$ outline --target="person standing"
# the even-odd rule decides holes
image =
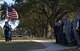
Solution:
[[[66,37],[68,45],[71,45],[71,39],[70,35],[71,31],[71,23],[69,17],[66,17],[64,23],[64,32],[66,35]]]
[[[71,33],[70,33],[72,45],[77,45],[77,41],[75,37],[73,26],[73,20],[71,23]]]
[[[8,42],[9,41],[8,37],[9,39],[9,26],[8,21],[6,21],[4,26],[3,29],[4,29],[5,41]]]
[[[59,43],[59,36],[58,32],[59,34],[59,29],[58,22],[56,22],[54,28],[54,36],[56,40],[56,43]]]
[[[77,38],[76,39],[78,43],[76,48],[80,48],[80,32],[79,34],[80,30],[80,18],[77,23],[76,32],[77,32],[76,35],[77,33]]]
[[[58,33],[60,37],[60,44],[63,44],[64,46],[64,42],[65,36],[63,32],[63,28],[64,24],[62,19],[58,22],[60,23],[59,28],[59,33]]]
[[[12,29],[10,24],[9,26],[9,37],[8,38],[10,42],[12,39]]]

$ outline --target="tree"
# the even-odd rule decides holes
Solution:
[[[48,25],[50,25],[51,27],[54,28],[54,25],[56,21],[58,21],[61,19],[67,14],[75,11],[79,11],[80,7],[79,7],[80,4],[79,4],[80,3],[79,0],[23,0],[23,1],[21,0],[21,1],[20,0],[16,0],[19,1],[19,2],[14,6],[16,8],[19,13],[21,15],[21,21],[23,22],[21,23],[21,25],[26,25],[26,24],[32,25],[32,32],[34,28],[37,32],[41,31],[42,32],[45,29],[47,33]],[[29,19],[32,19],[30,20],[31,22],[27,22],[27,21],[30,21],[28,20],[28,17],[30,17]],[[36,25],[39,30],[36,30]],[[27,23],[25,24],[26,21]],[[22,1],[22,2],[21,1]],[[24,2],[23,2],[24,1]],[[23,21],[22,21],[23,20]],[[45,34],[46,34],[46,33]]]

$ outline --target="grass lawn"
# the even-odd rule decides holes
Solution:
[[[24,40],[22,39],[26,40],[28,38],[26,37],[12,37],[13,40]],[[4,40],[5,38],[4,37],[0,37],[0,40]]]
[[[26,51],[36,49],[40,49],[47,48],[45,46],[40,43],[34,42],[12,42],[10,43],[0,42],[0,51]]]
[[[31,40],[29,39],[38,40],[49,40],[53,41],[54,39],[53,37],[52,39],[41,37],[43,38],[39,37],[41,38],[34,38],[36,37],[31,38],[24,36],[26,37],[12,37],[12,40]],[[5,38],[4,37],[0,37],[0,40],[4,40]]]

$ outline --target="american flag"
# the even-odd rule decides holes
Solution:
[[[18,19],[18,14],[16,10],[15,9],[8,6],[7,5],[6,12],[6,18],[13,19]]]

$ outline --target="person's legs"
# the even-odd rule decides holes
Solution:
[[[5,40],[7,43],[7,38],[5,36]]]
[[[9,41],[7,36],[6,38],[5,36],[5,41],[8,42]]]
[[[58,37],[57,33],[54,34],[56,41],[56,43],[59,43]]]
[[[10,33],[9,36],[9,41],[13,40],[12,39],[12,36],[11,35],[12,33]]]
[[[8,42],[9,40],[9,35],[8,31],[5,31],[5,41]]]
[[[7,37],[7,42],[9,42],[9,37]]]
[[[10,41],[13,39],[10,37],[9,40]]]
[[[8,41],[7,36],[5,33],[5,41],[7,42]]]
[[[77,41],[77,47],[75,48],[79,48],[80,46],[80,38],[77,32],[75,30],[74,34],[75,32],[74,36],[75,34],[75,38]]]
[[[71,44],[71,39],[70,34],[66,33],[66,38],[68,42],[68,46],[72,45]]]

